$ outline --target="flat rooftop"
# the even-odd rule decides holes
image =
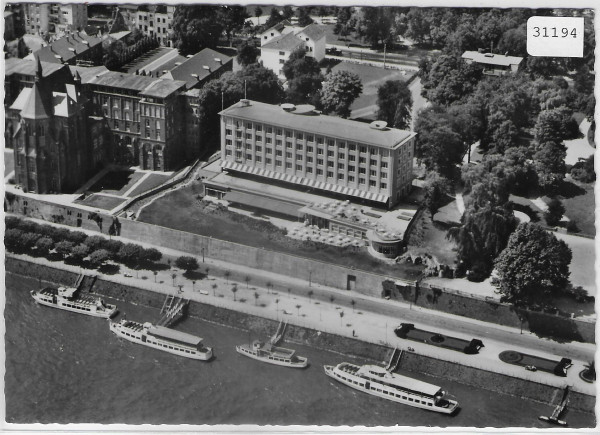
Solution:
[[[351,142],[356,142],[391,149],[395,148],[415,136],[413,132],[391,128],[384,128],[380,129],[374,128],[369,124],[321,114],[314,110],[313,106],[303,105],[295,106],[290,110],[284,110],[283,106],[273,105],[250,100],[246,100],[247,104],[241,101],[220,112],[221,116],[230,116],[249,121],[261,122],[271,125],[294,129],[315,134],[344,139]]]
[[[487,53],[482,53],[475,51],[465,51],[462,56],[463,59],[469,59],[481,64],[495,65],[499,66],[503,66],[518,65],[522,61],[522,57],[511,56],[507,56],[499,54]]]

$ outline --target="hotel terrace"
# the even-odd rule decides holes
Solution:
[[[320,114],[313,106],[285,104],[278,106],[247,100],[242,100],[221,112],[221,143],[222,169],[229,172],[241,173],[295,185],[313,191],[356,199],[382,207],[391,208],[404,196],[408,195],[411,189],[415,133],[387,127],[384,122],[378,121],[368,124]]]

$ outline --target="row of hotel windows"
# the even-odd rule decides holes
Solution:
[[[348,158],[350,162],[356,162],[356,156],[349,153]],[[236,150],[242,150],[242,141],[236,141]],[[371,166],[378,166],[378,161],[374,159],[370,159],[369,162]],[[262,145],[255,145],[254,150],[259,153],[262,152]],[[366,164],[367,162],[366,157],[359,157],[359,164]],[[327,157],[335,157],[335,152],[331,150],[327,150]],[[339,151],[338,154],[337,159],[345,159],[345,153]],[[306,150],[308,154],[314,152],[314,147],[310,146],[307,146]],[[317,155],[324,155],[325,150],[321,148],[317,148]],[[385,161],[381,161],[381,168],[387,168],[389,164]],[[303,151],[303,146],[299,143],[296,147],[296,151]],[[273,149],[269,147],[266,147],[266,154],[272,154]],[[232,146],[232,139],[226,139],[226,146]],[[251,150],[253,146],[249,143],[246,143],[246,150]],[[276,156],[282,156],[282,150],[276,150]],[[292,152],[286,152],[287,158],[292,158]],[[302,155],[297,153],[297,159],[302,161]],[[291,144],[288,143],[288,148],[291,149]],[[281,145],[279,143],[275,145]]]
[[[342,162],[338,162],[337,167],[340,170],[346,170],[346,165]],[[245,155],[240,151],[236,151],[236,159],[241,159]],[[353,165],[348,165],[348,172],[355,172],[357,167]],[[331,168],[335,167],[335,162],[330,160],[327,161],[327,166]],[[297,153],[295,160],[299,162],[303,161],[303,156]],[[307,155],[306,160],[307,163],[314,163],[313,157]],[[276,150],[276,157],[282,157],[283,155],[282,150]],[[319,158],[317,160],[317,165],[324,166],[324,160]],[[359,174],[366,174],[366,168],[359,167]],[[293,159],[293,154],[289,152],[286,152],[286,159]],[[226,148],[226,156],[232,156],[232,150]],[[262,162],[262,156],[254,156],[256,162]],[[252,160],[252,154],[245,154],[246,160]],[[370,170],[371,176],[377,176],[377,170]],[[381,171],[381,178],[387,178],[387,172]],[[383,169],[387,168],[387,163],[383,162],[381,167]],[[267,147],[267,154],[272,154],[272,150]],[[371,159],[371,165],[375,167],[376,162]],[[361,158],[359,163],[365,163],[365,159]],[[271,159],[267,158],[267,164]]]
[[[304,166],[296,164],[295,168],[298,171],[306,170],[307,174],[313,174],[313,168],[309,167],[304,168]],[[377,186],[377,180],[369,180],[369,184],[372,188]],[[285,169],[292,169],[293,167],[292,162],[285,162]],[[283,167],[283,162],[279,160],[275,160],[275,167]],[[327,178],[335,178],[335,175],[333,171],[327,171]],[[317,176],[322,176],[324,173],[323,169],[317,168],[316,173]],[[338,180],[342,180],[346,177],[344,173],[338,173],[337,178]],[[348,175],[348,182],[355,182],[355,175]],[[381,189],[387,189],[387,183],[381,181],[380,186]],[[362,177],[359,177],[359,184],[366,184],[366,179]],[[266,158],[266,165],[272,165],[273,163],[272,159]],[[370,175],[374,177],[376,176],[376,171],[371,171]],[[262,160],[258,155],[255,160],[260,163]],[[387,174],[381,173],[382,178],[387,178]],[[360,174],[365,174],[361,170]],[[352,169],[350,172],[354,172]]]
[[[311,134],[306,134],[306,142],[315,142],[315,136]],[[325,143],[325,138],[317,136],[316,138],[316,142],[319,146]],[[376,155],[379,153],[379,149],[371,146],[369,150],[371,155]],[[304,140],[304,133],[296,132],[295,136],[296,140]],[[294,137],[293,132],[289,130],[285,130],[285,137],[290,139]],[[346,149],[346,142],[337,142],[337,149]],[[336,140],[329,138],[326,140],[327,146],[334,146]],[[360,146],[358,150],[362,153],[366,153],[368,147],[364,146]],[[356,145],[354,144],[348,144],[349,151],[356,151]],[[242,132],[236,130],[236,139],[242,139]],[[266,127],[266,134],[272,134],[273,127]],[[282,136],[283,129],[276,129],[276,136]],[[233,135],[232,129],[228,128],[226,130],[226,135],[231,136]],[[262,141],[262,135],[256,133],[256,141]],[[246,133],[246,139],[252,139],[253,135],[252,133]],[[258,132],[262,131],[262,126],[256,125],[256,131]],[[272,143],[272,138],[266,136],[266,143]],[[277,138],[276,143],[278,145],[282,145],[282,141]],[[292,144],[291,141],[286,141],[287,146],[291,148]],[[386,157],[386,152],[382,151],[382,156]],[[297,146],[301,146],[301,144],[297,144]]]

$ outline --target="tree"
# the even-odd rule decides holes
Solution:
[[[266,22],[264,26],[265,29],[268,29],[274,26],[280,22],[284,19],[279,12],[277,8],[273,7],[272,9],[271,7],[270,15]]]
[[[211,285],[213,286],[211,286],[213,290],[213,297],[217,296],[216,295],[215,293],[218,286],[215,282],[214,284]]]
[[[221,5],[219,9],[219,20],[222,25],[231,47],[231,40],[233,32],[237,31],[242,28],[246,20],[249,16],[244,6]]]
[[[340,320],[340,324],[342,327],[342,320],[344,316],[344,312],[342,311],[339,312]]]
[[[254,15],[257,19],[257,26],[261,25],[260,24],[260,16],[262,16],[263,11],[261,7],[257,5],[254,10]]]
[[[313,57],[308,57],[303,49],[298,49],[292,53],[288,59],[284,64],[282,70],[287,80],[288,86],[286,93],[286,99],[290,102],[295,104],[310,103],[318,105],[319,101],[319,93],[324,79],[317,62]]]
[[[320,99],[324,112],[328,114],[333,113],[346,119],[350,114],[350,107],[354,101],[362,92],[363,87],[360,79],[358,75],[348,71],[342,70],[335,72],[329,73],[322,84],[322,88],[320,92]]]
[[[30,251],[35,245],[37,241],[41,236],[41,235],[36,233],[30,232],[24,232],[22,235],[21,239],[21,243],[22,249],[26,251]]]
[[[565,212],[565,208],[561,202],[558,198],[552,198],[548,205],[548,208],[544,215],[546,222],[549,226],[557,226],[560,222]]]
[[[266,284],[266,286],[269,294],[269,289],[272,289],[273,285],[272,282],[268,281]]]
[[[437,211],[447,200],[451,183],[448,179],[432,171],[427,174],[423,188],[425,192],[424,197],[424,204],[433,217]]]
[[[345,37],[349,35],[351,31],[355,30],[356,20],[353,16],[354,10],[352,7],[341,7],[338,8],[336,24],[333,30],[335,34],[340,36]]]
[[[535,127],[535,137],[538,142],[555,141],[560,142],[567,139],[573,139],[578,137],[580,133],[577,123],[572,116],[572,110],[564,106],[547,110],[543,110],[539,113]]]
[[[566,170],[565,160],[566,154],[566,148],[563,143],[558,143],[554,141],[548,141],[536,145],[537,150],[533,156],[534,164],[538,179],[538,185],[548,192],[555,192],[564,178]]]
[[[89,251],[89,249],[85,244],[81,243],[73,248],[71,254],[71,258],[72,258],[76,261],[80,262],[88,255]]]
[[[222,21],[221,6],[213,5],[178,5],[175,9],[173,17],[173,28],[172,39],[174,44],[178,49],[181,55],[195,54],[205,48],[215,48],[224,29]]]
[[[390,8],[380,7],[362,7],[362,16],[358,22],[356,31],[357,35],[367,42],[373,47],[375,47],[381,44],[392,42],[392,34],[391,30],[393,15],[389,12],[391,12]]]
[[[74,247],[73,243],[67,240],[63,240],[63,241],[58,242],[55,247],[55,251],[61,255],[65,258],[71,254]]]
[[[356,302],[353,298],[351,301],[352,302],[350,302],[354,313],[355,309]]]
[[[254,44],[244,39],[237,47],[237,60],[240,65],[245,66],[256,63],[257,59],[259,55],[259,51]]]
[[[141,262],[152,263],[160,261],[162,258],[162,253],[158,250],[154,248],[146,248],[141,252],[141,256],[140,260]]]
[[[298,303],[295,307],[297,308],[298,312],[298,317],[300,317],[300,315],[299,311],[301,307],[300,303],[299,305]]]
[[[197,259],[195,257],[187,256],[181,256],[176,259],[175,264],[176,267],[184,270],[187,272],[196,270],[200,267],[199,266]]]
[[[89,262],[92,267],[95,268],[102,266],[103,264],[111,258],[111,254],[108,250],[104,249],[99,249],[92,252],[89,256]]]
[[[590,183],[596,180],[596,176],[594,168],[594,153],[583,162],[581,161],[574,164],[570,172],[572,178],[578,181],[585,183]]]
[[[137,244],[127,243],[122,246],[118,252],[117,257],[122,263],[131,267],[137,266],[143,250],[143,248]]]
[[[496,260],[495,264],[500,280],[499,290],[503,295],[502,300],[507,302],[528,304],[545,302],[549,296],[557,295],[565,291],[569,284],[569,265],[572,259],[572,252],[564,241],[557,239],[555,235],[534,224],[526,223],[521,223],[510,237],[506,247]]]
[[[386,122],[390,128],[408,129],[410,125],[413,100],[410,90],[405,81],[395,80],[388,80],[378,88],[377,95],[377,103],[378,107],[377,118]]]
[[[249,283],[251,280],[250,276],[246,275],[244,278],[244,280],[246,283],[247,284],[247,288],[249,287]]]
[[[236,294],[238,290],[237,286],[235,284],[231,289],[232,292],[234,297],[234,303],[236,300]]]
[[[231,276],[231,272],[227,270],[224,273],[225,279],[226,277],[226,279],[227,284],[230,276]]]
[[[17,228],[8,228],[8,224],[6,229],[5,234],[4,242],[6,247],[11,251],[15,251],[22,247],[22,243],[23,231]]]
[[[287,5],[285,6],[284,6],[281,14],[283,18],[284,19],[288,20],[292,18],[294,14],[294,12],[291,6]]]
[[[257,303],[259,296],[258,292],[254,292],[255,304],[256,307]]]
[[[422,89],[422,95],[433,103],[446,106],[467,97],[474,91],[475,87],[483,75],[481,67],[476,64],[467,64],[460,56],[442,54],[430,61],[425,60],[420,65],[419,76],[421,77]]]
[[[310,303],[312,299],[312,295],[314,294],[314,291],[310,290],[307,293],[307,294],[309,298],[309,303]]]
[[[297,11],[298,21],[298,25],[304,27],[309,25],[313,23],[314,22],[310,16],[309,13],[310,12],[308,8],[304,7],[298,7]]]
[[[40,255],[47,255],[51,249],[53,249],[54,245],[54,241],[49,237],[45,236],[44,237],[40,237],[35,243],[36,252]]]
[[[102,236],[96,235],[95,235],[87,237],[84,243],[87,245],[91,252],[104,248],[107,240]]]

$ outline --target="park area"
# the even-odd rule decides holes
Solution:
[[[339,265],[410,280],[416,279],[424,268],[412,264],[392,265],[376,260],[363,248],[350,247],[342,248],[317,242],[296,240],[287,237],[286,231],[275,226],[265,218],[255,218],[232,212],[223,206],[202,201],[201,197],[202,187],[200,183],[195,183],[190,186],[170,192],[154,201],[140,212],[138,220],[149,223],[227,241]]]

